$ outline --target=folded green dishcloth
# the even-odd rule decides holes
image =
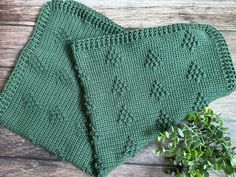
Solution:
[[[46,148],[51,152],[64,159],[71,162],[92,176],[93,171],[92,167],[93,163],[93,153],[87,132],[87,119],[83,113],[84,109],[82,105],[81,93],[73,67],[74,66],[71,59],[71,49],[69,48],[70,40],[77,38],[81,39],[109,34],[113,34],[123,31],[123,28],[115,24],[105,16],[79,3],[71,1],[64,2],[62,1],[51,1],[44,6],[39,16],[31,39],[23,51],[8,82],[0,96],[0,123],[11,130],[25,136],[34,143]]]
[[[134,155],[148,143],[154,139],[158,131],[162,131],[179,122],[188,114],[194,111],[198,111],[216,99],[230,94],[236,88],[236,74],[228,49],[227,45],[222,35],[213,27],[209,25],[197,24],[174,24],[153,28],[139,29],[117,34],[75,41],[73,45],[73,50],[80,80],[84,90],[86,103],[87,113],[90,117],[90,133],[93,138],[93,146],[96,156],[96,163],[97,175],[100,177],[105,176],[114,168]]]

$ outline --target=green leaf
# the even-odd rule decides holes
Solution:
[[[166,130],[165,132],[165,137],[168,138],[169,138],[169,134]]]
[[[195,114],[188,114],[187,116],[187,120],[190,121],[194,121],[196,118]]]
[[[213,110],[210,108],[209,109],[208,107],[207,112],[210,116],[213,116],[214,114]]]
[[[175,140],[177,136],[177,135],[175,131],[172,135],[172,140]]]
[[[189,161],[191,158],[191,153],[187,153],[186,157]]]
[[[173,144],[174,143],[169,143],[168,146],[170,148],[172,148]]]
[[[230,162],[231,162],[232,167],[235,168],[236,168],[236,157],[233,157]]]
[[[164,134],[161,138],[163,143],[165,142],[165,137]]]
[[[180,140],[178,136],[176,138],[176,143],[179,144]]]
[[[198,155],[198,151],[196,150],[195,149],[192,153],[192,154],[193,157],[197,157]]]
[[[171,126],[171,130],[173,134],[175,131],[173,126]]]
[[[209,138],[212,137],[213,133],[211,130],[212,129],[207,129],[206,132],[206,134]]]
[[[200,157],[204,154],[203,153],[200,149],[200,151],[198,151],[198,157]]]
[[[204,174],[204,177],[209,177],[209,173],[206,171],[201,172]]]
[[[157,140],[162,144],[159,150],[155,151],[165,156],[174,166],[180,166],[174,170],[175,171],[171,170],[173,175],[179,177],[183,176],[188,177],[208,177],[209,175],[208,171],[213,169],[218,170],[224,170],[226,174],[232,174],[236,169],[236,152],[234,151],[236,147],[232,147],[231,139],[228,135],[228,131],[226,132],[227,128],[223,127],[223,120],[220,115],[214,114],[213,110],[208,108],[209,109],[203,109],[202,111],[190,114],[186,117],[186,121],[182,122],[175,127],[171,126],[171,131],[167,131],[159,134]],[[184,167],[184,171],[183,169],[179,167]]]
[[[160,155],[161,153],[161,151],[157,149],[155,150],[153,150],[152,153],[156,155]]]
[[[224,122],[221,118],[220,123],[221,128],[222,127],[224,123]]]
[[[223,134],[223,132],[221,131],[217,131],[217,134],[216,135],[218,139],[222,138]]]
[[[234,172],[234,170],[232,166],[231,165],[228,165],[224,168],[224,172],[229,175],[233,174]]]
[[[206,148],[206,155],[210,157],[212,156],[212,152],[211,148],[207,147]]]
[[[199,142],[194,142],[193,145],[193,149],[195,149],[201,145]]]
[[[157,141],[161,141],[161,136],[157,136]]]
[[[179,135],[182,137],[184,137],[183,131],[179,128],[177,130]]]

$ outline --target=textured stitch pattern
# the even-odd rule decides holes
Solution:
[[[152,85],[151,92],[150,94],[152,98],[153,97],[154,97],[158,100],[164,99],[164,96],[165,98],[168,94],[169,96],[169,92],[167,92],[163,85],[156,80],[155,79]]]
[[[69,35],[64,29],[60,27],[57,31],[56,30],[54,34],[55,36],[55,41],[58,45],[58,43],[63,44],[70,42],[72,39]]]
[[[41,11],[31,38],[23,50],[19,58],[14,70],[3,91],[0,95],[0,123],[11,130],[22,135],[32,141],[32,143],[40,145],[59,157],[72,163],[88,174],[95,175],[94,168],[94,151],[90,141],[92,136],[98,136],[94,128],[90,131],[84,111],[84,106],[82,98],[82,91],[80,88],[76,69],[74,70],[70,45],[72,40],[100,36],[107,34],[114,34],[125,30],[101,14],[75,1],[70,1],[54,0],[46,3]]]
[[[160,110],[158,114],[158,116],[156,122],[156,126],[157,130],[159,130],[163,132],[164,131],[168,130],[169,127],[175,125],[176,123],[174,119],[169,115],[165,112],[162,110]]]
[[[32,70],[39,71],[37,72],[41,73],[47,70],[48,68],[45,64],[43,60],[41,60],[43,59],[39,57],[35,54],[32,54],[32,56],[30,58],[27,62],[30,66],[31,71]]]
[[[194,102],[193,110],[195,111],[199,111],[203,108],[208,106],[208,104],[206,98],[203,94],[202,92],[198,92],[196,96],[196,100]]]
[[[181,45],[186,48],[190,51],[192,51],[194,48],[195,47],[198,45],[198,42],[196,38],[193,33],[188,30],[187,30],[184,35],[184,37]]]
[[[27,111],[35,109],[38,107],[38,103],[31,94],[26,94],[28,95],[25,95],[22,97],[22,101],[24,108],[25,111]]]
[[[55,74],[56,74],[56,76],[58,83],[61,83],[63,85],[68,85],[66,84],[70,85],[72,83],[73,79],[71,75],[68,71],[68,70],[64,68],[60,68]]]
[[[100,138],[93,138],[93,143],[96,150],[96,157],[97,161],[101,160],[104,164],[97,167],[97,176],[101,177],[105,176],[120,163],[126,161],[151,141],[155,139],[157,132],[166,130],[180,121],[188,114],[192,112],[198,111],[209,103],[223,96],[230,94],[234,89],[236,84],[235,79],[236,74],[232,64],[232,60],[223,37],[215,28],[209,25],[197,24],[173,24],[154,28],[138,29],[117,34],[75,41],[72,47],[74,53],[78,71],[89,76],[89,80],[82,80],[81,85],[84,85],[84,94],[90,97],[89,101],[96,105],[96,109],[90,109],[89,114],[89,119],[92,123],[94,129],[100,130]],[[110,57],[109,64],[103,61],[107,57],[107,51],[112,51],[115,57]],[[122,61],[115,67],[111,67],[110,63],[116,63],[118,56],[122,56]],[[120,147],[123,149],[119,156]],[[113,121],[115,116],[117,121]],[[166,51],[161,54],[160,51]]]
[[[115,94],[121,95],[125,95],[124,94],[128,89],[128,85],[124,80],[117,76],[116,76],[113,82],[112,92]]]
[[[53,123],[57,122],[61,122],[64,121],[64,117],[63,113],[58,106],[55,106],[50,109],[48,115],[49,113],[49,121]]]
[[[131,126],[134,119],[134,116],[131,114],[126,105],[122,105],[122,107],[119,113],[118,120],[119,123],[124,124],[130,126]]]
[[[155,54],[153,50],[149,50],[147,56],[145,63],[145,66],[148,68],[152,68],[150,69],[156,70],[161,63],[161,60],[157,54]]]
[[[134,157],[134,156],[137,151],[137,147],[138,149],[137,145],[138,147],[137,143],[133,140],[132,139],[130,136],[128,136],[127,141],[126,141],[123,153],[124,156],[133,157]]]
[[[118,51],[115,50],[115,48],[112,48],[107,55],[106,59],[106,63],[109,64],[111,64],[113,66],[118,66],[119,63],[122,62],[122,58],[118,52]]]
[[[199,82],[206,77],[206,75],[202,70],[198,64],[196,64],[193,60],[190,65],[186,75],[188,79],[196,82]]]

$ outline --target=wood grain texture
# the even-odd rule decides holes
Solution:
[[[67,176],[74,177],[90,177],[85,174],[68,163],[64,161],[51,161],[40,159],[33,159],[11,158],[6,158],[0,161],[0,169],[4,168],[2,175],[5,176],[13,177],[17,176],[30,177],[37,175],[37,177],[69,177]],[[123,164],[119,166],[108,175],[108,177],[170,177],[166,173],[165,175],[164,170],[172,167],[166,166],[163,167],[152,165],[127,164]],[[220,176],[216,173],[212,173],[209,177],[217,177]]]
[[[159,26],[174,23],[187,23],[191,22],[204,23],[208,23],[218,28],[224,36],[229,46],[233,59],[234,64],[236,67],[236,0],[197,0],[193,1],[181,0],[118,0],[81,0],[81,2],[102,13],[120,25],[129,28],[135,28]],[[23,137],[8,130],[0,125],[0,176],[7,177],[52,176],[65,177],[63,176],[80,177],[86,177],[86,175],[77,168],[70,164],[57,158],[45,149],[31,143]],[[0,0],[0,92],[4,87],[8,79],[23,48],[31,36],[39,11],[47,0]],[[157,143],[155,141],[147,145],[145,149],[125,163],[121,165],[111,172],[109,177],[133,176],[144,177],[166,177],[163,171],[167,168],[171,168],[169,163],[161,157],[156,157],[151,150],[157,148]],[[228,96],[212,102],[209,106],[213,108],[217,113],[221,113],[225,121],[225,125],[229,128],[234,144],[236,144],[236,93],[233,93]],[[213,172],[211,176],[219,176]]]
[[[200,3],[192,3],[168,1],[153,1],[149,2],[141,1],[117,1],[112,4],[112,1],[92,1],[80,1],[82,2],[107,16],[115,22],[127,28],[150,27],[159,25],[163,25],[180,22],[184,23],[193,22],[205,23],[209,23],[215,26],[221,30],[236,30],[236,10],[236,2],[234,1],[225,2],[224,4],[219,2],[212,3],[207,4],[206,2],[200,5]],[[16,25],[14,24],[29,26],[33,26],[38,13],[45,1],[35,1],[39,3],[34,4],[32,0],[27,3],[24,1],[10,1],[2,5],[3,10],[0,13],[0,24]]]

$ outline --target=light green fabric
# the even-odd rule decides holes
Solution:
[[[87,108],[87,112],[90,117],[90,122],[92,129],[91,134],[93,138],[94,150],[96,152],[98,176],[105,176],[115,167],[133,156],[149,142],[153,141],[158,132],[168,129],[172,125],[178,123],[190,113],[195,111],[199,111],[210,103],[218,98],[228,95],[235,90],[236,82],[236,75],[228,49],[223,36],[213,27],[209,25],[197,24],[175,24],[153,28],[139,29],[117,34],[75,41],[73,47],[77,68],[80,78],[80,82],[83,86],[85,93],[85,97]]]

